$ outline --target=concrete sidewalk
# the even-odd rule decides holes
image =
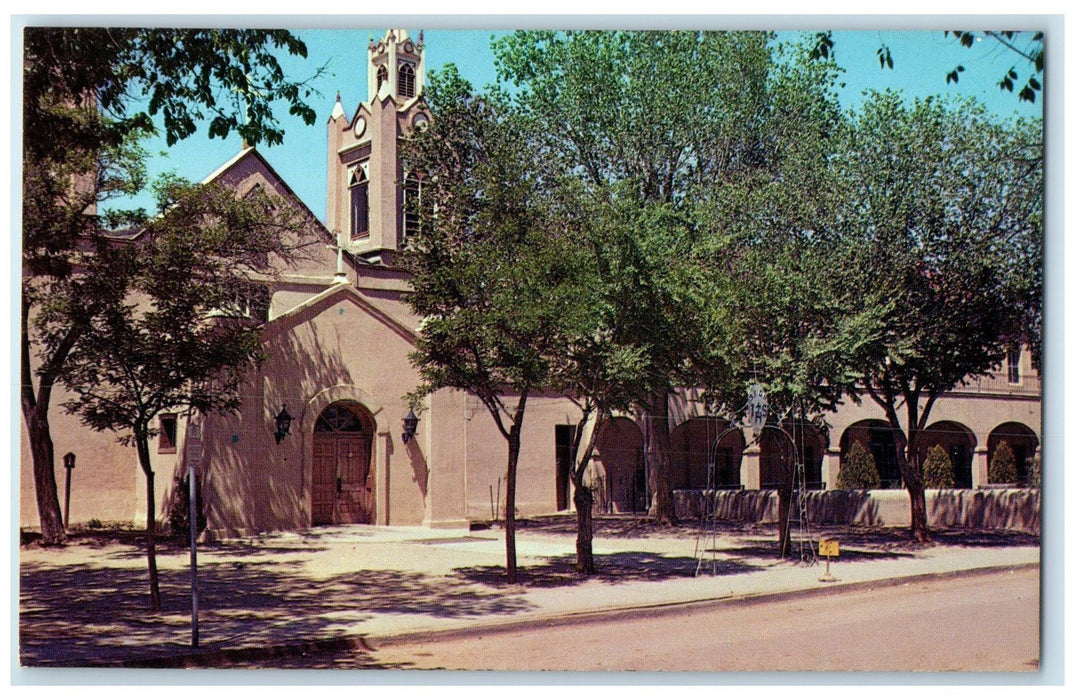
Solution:
[[[599,575],[583,580],[574,575],[574,533],[571,519],[557,518],[527,523],[517,536],[520,584],[505,584],[503,532],[498,528],[474,531],[441,531],[418,528],[340,526],[201,545],[198,552],[200,646],[192,650],[189,552],[176,543],[158,553],[164,611],[149,613],[148,578],[144,549],[136,543],[92,538],[56,550],[24,545],[20,553],[20,659],[23,666],[227,666],[230,659],[252,659],[373,642],[380,645],[399,638],[500,625],[522,625],[568,616],[772,595],[802,595],[846,585],[869,585],[900,578],[1039,565],[1038,538],[1026,534],[971,531],[939,531],[932,547],[910,545],[905,531],[832,529],[812,533],[840,538],[841,556],[830,565],[837,583],[820,582],[826,564],[804,564],[777,560],[774,526],[727,526],[706,535],[691,527],[659,528],[628,518],[598,519],[594,545]],[[697,577],[700,550],[703,566]]]

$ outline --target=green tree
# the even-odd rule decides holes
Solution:
[[[437,207],[424,218],[399,259],[411,276],[410,306],[423,320],[412,361],[419,371],[422,382],[409,399],[417,408],[425,396],[444,388],[464,389],[482,402],[507,444],[506,475],[506,574],[509,582],[517,581],[515,542],[515,498],[517,469],[527,399],[551,386],[555,360],[567,355],[569,340],[581,314],[574,302],[580,280],[571,248],[556,230],[547,188],[539,182],[540,156],[518,123],[518,115],[496,95],[481,97],[450,67],[429,77],[428,100],[437,117],[429,128],[416,134],[406,156],[416,170],[424,174]]]
[[[134,445],[146,482],[147,551],[152,610],[161,610],[155,551],[156,513],[150,439],[158,433],[157,417],[161,412],[187,409],[203,412],[234,411],[242,404],[238,389],[244,370],[260,359],[259,322],[248,316],[251,301],[263,297],[265,277],[274,274],[270,262],[293,256],[285,246],[289,217],[279,213],[267,197],[254,193],[242,199],[220,186],[188,186],[168,185],[163,215],[148,223],[136,242],[112,243],[99,250],[116,278],[117,293],[124,295],[94,315],[67,357],[58,377],[76,396],[63,406],[94,430],[116,432],[121,443]]]
[[[618,219],[607,214],[593,215],[586,207],[609,205],[585,198],[571,207],[569,220],[577,223],[573,256],[582,276],[572,300],[578,313],[576,325],[570,330],[567,352],[555,362],[552,387],[570,398],[580,409],[570,453],[572,458],[569,470],[577,519],[576,571],[586,576],[596,571],[592,547],[594,494],[584,478],[602,428],[614,412],[629,412],[640,396],[645,396],[653,385],[648,354],[651,350],[648,345],[640,345],[634,319],[625,316],[622,295],[633,293],[629,286],[637,277],[623,274],[629,266],[645,263],[630,244],[638,239],[639,229],[677,230],[679,225],[657,217],[640,220],[629,218]],[[557,191],[557,200],[563,203],[567,187]],[[608,223],[614,219],[620,224],[610,228]]]
[[[1040,123],[998,123],[987,118],[982,108],[971,103],[951,105],[927,98],[907,105],[897,93],[874,94],[849,126],[838,159],[849,192],[843,223],[856,239],[842,270],[853,278],[863,310],[883,301],[889,305],[878,338],[861,346],[856,363],[863,381],[847,387],[854,397],[867,396],[881,408],[892,430],[906,437],[896,449],[902,477],[911,501],[912,535],[917,541],[929,541],[919,443],[936,400],[968,378],[989,373],[998,366],[1012,340],[1028,333],[1027,315],[1040,318],[1040,309],[1027,313],[1037,302],[1027,300],[1027,269],[1017,269],[1016,261],[1040,260],[1042,190]]]
[[[310,92],[302,83],[287,80],[274,55],[278,50],[305,57],[305,45],[286,31],[110,28],[30,28],[24,31],[23,95],[23,180],[21,344],[21,409],[28,433],[43,542],[50,545],[66,541],[55,484],[53,443],[48,416],[56,383],[68,357],[99,314],[125,296],[110,255],[98,255],[105,240],[96,209],[110,197],[136,192],[145,185],[145,171],[135,144],[139,138],[162,127],[169,145],[194,133],[200,122],[208,121],[208,135],[221,138],[236,130],[248,143],[278,143],[284,134],[271,112],[277,102],[312,125],[315,113],[303,102]]]
[[[837,478],[836,486],[840,489],[875,489],[880,487],[881,482],[874,458],[859,440],[854,440],[842,463]]]
[[[766,118],[759,128],[764,166],[712,184],[698,192],[710,283],[706,288],[710,350],[727,365],[730,379],[708,387],[712,402],[732,407],[743,406],[745,388],[756,382],[764,385],[774,415],[765,434],[776,451],[781,557],[790,554],[789,522],[795,478],[795,465],[803,459],[805,427],[820,424],[824,413],[836,410],[846,385],[861,378],[851,361],[860,346],[876,338],[885,304],[857,309],[856,291],[844,276],[832,273],[848,241],[840,216],[846,196],[831,157],[844,120],[835,95],[836,66],[811,60],[804,46],[777,46],[778,58],[766,81]]]
[[[645,363],[646,390],[632,401],[643,417],[652,516],[669,523],[675,519],[671,495],[669,395],[677,386],[694,385],[709,368],[702,330],[705,322],[696,285],[700,279],[692,249],[698,238],[691,192],[706,183],[731,177],[758,166],[762,146],[756,130],[764,113],[765,75],[771,64],[767,34],[754,32],[573,32],[525,31],[507,35],[494,43],[499,78],[515,86],[515,100],[542,139],[541,148],[550,165],[600,205],[585,209],[602,217],[592,228],[609,233],[609,260],[616,261],[618,294],[614,295],[620,344],[640,351],[637,357]]]
[[[925,488],[934,489],[952,488],[955,482],[952,462],[947,452],[942,445],[936,444],[929,448],[923,466],[923,477],[925,484]]]
[[[1015,483],[1017,479],[1017,471],[1014,454],[1007,442],[1002,440],[996,445],[988,466],[988,478],[990,483],[997,484],[1008,484]]]

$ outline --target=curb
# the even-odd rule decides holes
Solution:
[[[108,667],[162,669],[177,668],[217,668],[228,663],[245,662],[351,650],[375,651],[380,648],[420,641],[461,639],[479,634],[511,632],[532,628],[536,626],[554,627],[605,620],[616,620],[631,617],[656,617],[680,612],[693,607],[720,605],[754,605],[785,600],[795,597],[818,597],[833,593],[896,586],[916,581],[931,581],[1040,568],[1040,563],[997,565],[950,571],[896,576],[874,580],[843,583],[822,587],[793,589],[768,593],[743,594],[634,606],[621,606],[602,609],[542,615],[501,622],[479,623],[473,626],[436,630],[417,630],[391,634],[356,634],[318,640],[285,642],[269,646],[206,650],[167,656],[145,657],[114,662],[88,663],[86,667]]]

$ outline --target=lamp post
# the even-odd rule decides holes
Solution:
[[[64,528],[69,528],[69,512],[72,472],[75,467],[76,457],[74,453],[70,452],[64,455],[63,461],[66,472],[65,489]]]

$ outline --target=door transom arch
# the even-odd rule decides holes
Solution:
[[[358,403],[341,401],[329,405],[319,414],[313,425],[311,472],[311,525],[362,523],[374,523],[376,486],[372,461],[374,421],[368,409]]]

